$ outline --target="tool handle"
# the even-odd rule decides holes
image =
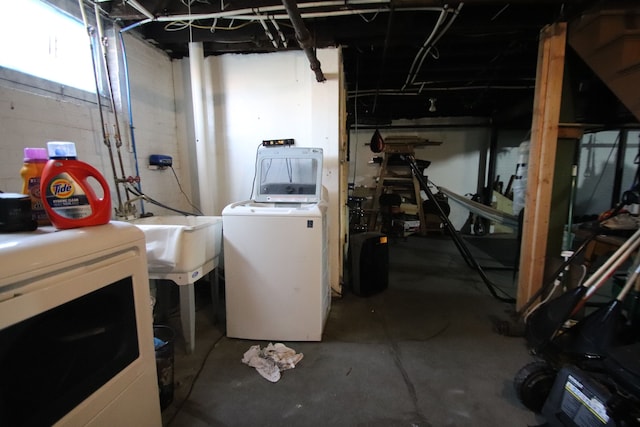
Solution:
[[[595,283],[600,281],[603,274],[605,280],[618,268],[621,263],[625,261],[632,252],[637,248],[640,243],[640,229],[638,229],[626,242],[617,249],[597,271],[592,274],[589,278],[582,286],[589,288]],[[628,250],[632,247],[631,251]]]

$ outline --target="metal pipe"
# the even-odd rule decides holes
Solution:
[[[140,176],[137,152],[137,147],[135,139],[135,134],[134,130],[132,106],[130,86],[130,79],[127,56],[123,33],[119,33],[120,45],[121,44],[124,73],[124,77],[127,101],[127,108],[129,120],[129,127],[130,135],[134,158],[136,178]],[[141,199],[140,203],[141,213],[145,214],[144,204]],[[142,187],[140,182],[138,181],[136,185],[138,191],[142,192]]]
[[[122,145],[122,141],[119,126],[118,116],[111,79],[111,75],[108,58],[108,42],[107,38],[104,34],[100,13],[98,5],[94,3],[94,10],[102,54],[103,61],[106,74],[106,80],[109,97],[114,118],[114,133],[116,149],[121,175],[120,182],[126,182],[122,156],[120,148]],[[129,200],[128,192],[125,191],[125,198]],[[122,212],[120,213],[126,216],[128,212]]]
[[[98,109],[102,129],[103,143],[108,149],[111,167],[114,180],[115,190],[118,202],[118,208],[122,207],[122,196],[121,198],[119,183],[110,140],[109,134],[106,126],[101,99],[100,88],[98,80],[98,74],[93,43],[93,34],[94,30],[90,25],[87,18],[86,12],[84,8],[83,0],[79,0],[79,5],[84,25],[87,31],[90,47],[92,62]]]
[[[317,58],[314,49],[314,41],[303,21],[295,0],[281,0],[293,25],[299,45],[305,53],[309,61],[311,70],[314,71],[317,83],[327,80],[322,71],[320,62]]]
[[[154,19],[155,18],[153,14],[146,9],[145,7],[140,4],[135,0],[125,0],[126,3],[130,5],[148,18],[150,19]]]

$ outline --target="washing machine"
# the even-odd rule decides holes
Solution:
[[[327,204],[322,195],[321,177],[322,165],[322,149],[316,148],[283,147],[262,149],[258,152],[256,171],[256,196],[250,200],[230,204],[222,211],[223,231],[227,336],[231,338],[276,341],[321,341],[331,302],[328,260]]]

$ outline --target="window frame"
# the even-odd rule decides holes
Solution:
[[[6,67],[0,65],[0,84],[5,87],[26,91],[36,95],[52,97],[59,100],[66,100],[78,102],[87,102],[94,105],[98,105],[97,93],[77,88]],[[106,95],[106,77],[102,70],[100,54],[98,50],[99,40],[96,32],[92,41],[94,48],[92,52],[99,77],[99,89],[102,107],[111,110],[111,106]],[[57,9],[62,13],[79,20],[84,25],[78,2],[70,0],[40,0]],[[86,13],[89,24],[95,28],[95,16],[87,10]]]

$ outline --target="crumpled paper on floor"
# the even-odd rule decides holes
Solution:
[[[243,354],[242,362],[256,369],[261,376],[271,382],[277,382],[281,376],[280,372],[286,370],[295,368],[295,365],[305,356],[301,353],[297,353],[292,349],[287,347],[281,343],[274,344],[270,343],[262,350],[259,345],[252,346]]]

